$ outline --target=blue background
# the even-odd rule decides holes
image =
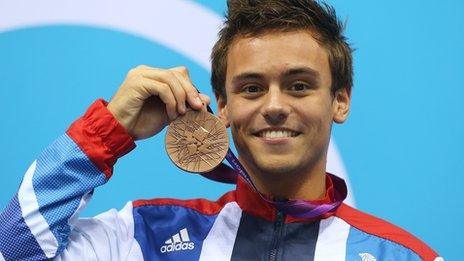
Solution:
[[[456,0],[434,1],[334,1],[327,2],[334,5],[340,17],[347,20],[347,35],[356,50],[354,54],[355,82],[351,115],[347,123],[334,127],[334,136],[348,172],[358,208],[386,219],[405,228],[429,244],[448,260],[459,260],[464,230],[462,219],[464,212],[460,194],[461,185],[464,181],[464,162],[462,148],[464,144],[464,69],[464,2]],[[210,94],[209,73],[193,62],[172,50],[149,40],[115,31],[80,26],[49,26],[23,29],[0,33],[0,110],[2,114],[0,133],[0,208],[4,207],[17,189],[23,174],[42,149],[67,129],[68,125],[81,114],[95,99],[102,97],[109,100],[131,67],[142,64],[164,67],[183,65],[189,67],[194,83],[204,92]],[[165,154],[162,135],[138,143],[138,148],[118,162],[115,174],[107,185],[97,190],[84,215],[93,215],[111,208],[120,208],[129,200],[140,198],[165,197],[191,198],[202,197],[213,199],[234,187],[212,182],[198,176],[184,173],[173,167]],[[225,5],[222,1],[198,1],[219,14],[224,14]]]

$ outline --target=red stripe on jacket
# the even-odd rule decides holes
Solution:
[[[223,209],[224,205],[230,202],[234,202],[236,198],[235,195],[235,191],[230,191],[214,202],[206,199],[198,199],[184,200],[168,198],[159,198],[147,200],[139,200],[133,201],[132,205],[135,208],[143,206],[161,206],[172,205],[189,208],[197,211],[203,214],[208,215],[214,215],[219,213]]]

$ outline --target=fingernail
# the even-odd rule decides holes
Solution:
[[[199,104],[197,105],[202,105],[203,104],[200,98],[198,97],[195,98],[195,103]]]

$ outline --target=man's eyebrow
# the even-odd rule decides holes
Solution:
[[[239,74],[233,77],[232,79],[232,83],[234,84],[240,81],[247,80],[260,80],[264,78],[262,74],[255,72],[246,72]]]
[[[308,67],[300,67],[296,68],[291,68],[285,71],[281,74],[281,76],[286,77],[294,75],[303,74],[307,75],[311,77],[313,81],[317,82],[315,83],[319,82],[320,77],[320,73],[313,69]]]
[[[296,68],[291,68],[282,72],[280,76],[283,77],[287,77],[302,74],[308,75],[315,83],[318,83],[320,79],[320,73],[315,70],[308,67],[300,67]],[[265,77],[260,73],[256,72],[244,72],[233,77],[232,81],[233,85],[240,81],[247,80],[261,80]]]

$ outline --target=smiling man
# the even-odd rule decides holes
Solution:
[[[251,174],[260,192],[278,198],[298,198],[311,200],[323,198],[326,190],[325,177],[326,160],[332,122],[343,122],[348,115],[351,85],[333,91],[328,55],[326,49],[318,43],[309,30],[295,29],[288,31],[283,30],[270,33],[262,33],[251,36],[244,36],[232,41],[227,58],[227,70],[225,84],[225,94],[218,96],[220,116],[231,128],[233,137],[240,156],[240,161]]]
[[[97,100],[81,118],[74,122],[66,133],[47,148],[29,168],[17,193],[0,216],[0,260],[46,259],[161,260],[442,260],[432,249],[402,229],[345,205],[346,187],[343,180],[325,171],[332,123],[344,123],[349,113],[352,82],[352,61],[351,50],[342,33],[342,27],[331,7],[309,0],[231,0],[226,21],[212,53],[212,83],[219,109],[219,117],[231,130],[241,164],[237,170],[248,174],[238,176],[236,190],[227,193],[216,202],[200,199],[191,200],[159,199],[131,201],[120,211],[111,210],[91,219],[79,219],[78,215],[96,188],[110,179],[115,161],[134,148],[134,140],[149,138],[160,132],[170,122],[187,112],[187,106],[195,110],[204,110],[211,98],[196,92],[185,67],[164,69],[142,66],[132,69],[110,102]],[[219,175],[227,169],[223,166],[214,172]]]

